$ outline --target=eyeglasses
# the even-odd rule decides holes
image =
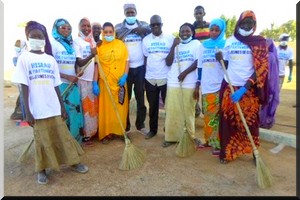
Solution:
[[[59,28],[64,30],[68,30],[68,31],[72,30],[71,27],[61,26]]]
[[[154,23],[149,25],[151,26],[149,27],[153,27],[158,26],[158,27],[162,26],[162,23]]]

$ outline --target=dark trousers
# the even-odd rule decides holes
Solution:
[[[144,90],[145,78],[145,67],[144,65],[136,68],[129,68],[128,76],[127,81],[128,92],[129,104],[131,99],[132,91],[132,87],[134,88],[133,89],[137,105],[137,109],[135,125],[138,130],[144,128],[145,128],[145,124],[144,124],[146,116],[146,108],[144,100],[144,96],[145,88]],[[128,111],[127,120],[126,131],[130,130],[130,126],[131,126],[129,117],[129,113]]]
[[[165,103],[166,94],[167,88],[167,84],[161,86],[153,85],[146,80],[145,81],[145,85],[146,95],[149,105],[149,123],[150,131],[156,134],[158,129],[158,125],[159,107],[159,97],[160,93],[162,98],[164,105]]]

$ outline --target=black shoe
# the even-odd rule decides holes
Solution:
[[[176,143],[177,142],[170,142],[164,141],[162,145],[162,147],[164,147],[165,148],[170,146]]]
[[[156,135],[157,134],[151,131],[150,131],[146,134],[145,139],[150,139]]]

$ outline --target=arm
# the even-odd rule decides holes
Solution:
[[[175,53],[175,47],[180,43],[180,39],[179,38],[175,38],[172,45],[169,53],[166,58],[166,64],[167,66],[171,66],[173,62]]]
[[[73,83],[76,83],[78,81],[78,77],[76,76],[69,75],[62,73],[60,73],[60,77],[65,79]]]
[[[26,120],[31,127],[33,127],[35,122],[35,120],[31,112],[30,113],[29,102],[29,87],[27,85],[21,84],[23,99],[25,112]]]
[[[91,54],[85,58],[84,59],[77,57],[76,59],[76,63],[79,67],[83,67],[85,65],[89,62],[89,60],[93,59],[97,52],[96,47],[92,48],[91,49]]]
[[[67,115],[63,101],[61,96],[60,91],[58,86],[57,86],[54,88],[55,90],[61,106],[61,115],[64,120],[68,119],[67,118]]]
[[[195,60],[192,65],[185,70],[179,74],[178,78],[181,83],[187,75],[191,72],[197,69],[197,66],[198,60]]]
[[[195,88],[194,92],[193,96],[194,94],[194,100],[195,98],[198,102],[199,100],[199,91],[201,83],[202,73],[202,68],[198,68],[198,77]]]

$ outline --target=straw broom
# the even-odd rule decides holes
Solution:
[[[245,119],[240,106],[238,102],[234,103],[236,104],[237,108],[243,124],[247,133],[247,134],[252,146],[256,160],[256,176],[257,182],[259,187],[263,189],[271,186],[272,184],[272,176],[269,170],[264,163],[261,157],[260,157],[258,149],[256,147],[251,134],[248,126]],[[234,89],[233,88],[230,80],[223,60],[220,61],[225,74],[229,84],[230,89],[232,94],[234,93]]]
[[[24,149],[22,153],[17,160],[17,162],[21,163],[22,162],[26,160],[28,156],[28,153],[34,141],[34,138],[32,138],[29,144]],[[74,85],[74,83],[72,82],[70,82],[66,89],[65,89],[61,95],[63,97]],[[76,77],[79,78],[79,75],[84,72],[84,71],[89,65],[92,61],[92,60],[93,59],[89,60],[87,64],[85,65],[84,66],[81,70]]]
[[[144,154],[140,149],[133,145],[127,135],[124,127],[119,113],[114,99],[108,84],[105,74],[99,61],[99,59],[97,55],[96,56],[96,62],[98,63],[98,67],[100,75],[103,79],[107,90],[111,100],[111,102],[113,106],[122,130],[124,133],[125,143],[125,147],[120,165],[119,164],[119,169],[124,170],[129,170],[134,169],[141,166],[143,163],[145,158]]]
[[[194,140],[187,130],[186,127],[186,118],[184,110],[183,93],[182,85],[182,81],[180,81],[181,99],[181,109],[184,115],[184,123],[183,134],[182,134],[176,147],[176,155],[180,157],[188,157],[192,155],[196,150],[194,142]],[[178,56],[178,44],[176,47],[176,56],[177,56],[179,75],[181,72],[180,66],[181,67]]]

